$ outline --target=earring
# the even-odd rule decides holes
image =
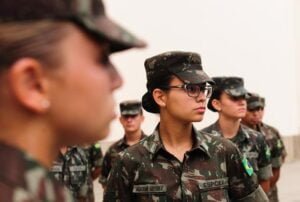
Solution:
[[[43,108],[46,109],[50,107],[50,102],[49,101],[45,99],[46,100],[41,101],[41,103],[40,103]]]

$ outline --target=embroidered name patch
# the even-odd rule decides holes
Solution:
[[[167,191],[167,189],[166,185],[162,184],[148,184],[144,185],[134,185],[133,189],[133,193],[154,193],[152,192],[158,193],[162,193]]]

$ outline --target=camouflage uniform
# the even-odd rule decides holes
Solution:
[[[51,170],[55,178],[66,185],[72,193],[75,199],[79,201],[86,201],[88,194],[88,177],[90,174],[88,167],[88,162],[87,157],[85,152],[82,148],[78,147],[67,147],[67,151],[64,155],[60,153],[58,159],[54,161]]]
[[[99,178],[99,182],[104,185],[106,185],[108,176],[110,172],[113,167],[116,160],[120,152],[124,151],[125,149],[129,147],[129,146],[126,142],[126,140],[124,136],[123,138],[119,140],[112,145],[111,145],[107,151],[104,156],[103,163],[101,171],[101,174]],[[141,140],[146,137],[148,137],[143,133],[142,132]]]
[[[254,171],[257,175],[259,180],[269,180],[272,175],[272,171],[270,155],[270,150],[263,135],[260,133],[248,127],[241,124],[238,132],[236,136],[230,140],[236,144],[241,152],[249,161],[253,167]],[[203,129],[202,131],[212,134],[212,135],[222,137],[222,132],[217,122]]]
[[[99,143],[97,143],[83,148],[86,154],[88,162],[89,176],[88,174],[87,185],[88,189],[86,198],[85,199],[86,202],[94,202],[94,194],[93,183],[92,172],[96,169],[100,169],[102,166],[103,156],[101,148]]]
[[[129,146],[126,141],[126,136],[124,135],[125,136],[110,146],[106,153],[105,154],[103,161],[103,163],[100,178],[99,176],[99,181],[102,185],[106,186],[107,179],[110,172],[120,152],[124,151],[125,149],[129,147]],[[119,108],[120,106],[120,112],[122,116],[131,115],[135,115],[140,114],[142,113],[141,102],[137,100],[128,100],[120,103]],[[139,139],[141,140],[146,137],[146,136],[142,130],[141,138]]]
[[[49,171],[37,162],[30,156],[22,151],[7,145],[0,144],[0,161],[2,163],[0,167],[0,201],[7,202],[39,201],[60,202],[73,201],[72,197],[68,190],[61,184],[53,178]]]
[[[104,197],[104,202],[113,201],[120,201],[124,202],[135,201],[196,201],[268,201],[262,190],[257,184],[255,174],[245,158],[242,164],[242,156],[236,147],[229,141],[222,138],[214,137],[205,133],[193,130],[194,147],[186,153],[183,162],[181,162],[166,150],[161,141],[158,129],[156,129],[152,135],[147,137],[137,144],[125,150],[119,158],[109,176],[107,187]]]
[[[287,154],[281,137],[278,131],[278,130],[271,126],[261,122],[261,123],[251,126],[255,130],[261,132],[266,138],[266,140],[270,148],[271,152],[272,168],[275,169],[280,169],[281,166]],[[251,92],[251,96],[247,98],[247,110],[252,110],[254,111],[262,109],[263,110],[265,106],[265,99],[257,94]],[[277,202],[279,201],[278,196],[276,183],[275,186],[271,187],[268,196],[271,202]]]
[[[269,145],[271,149],[272,168],[280,168],[283,162],[282,160],[286,157],[286,151],[283,142],[277,129],[264,123],[260,123],[262,124],[257,125],[257,131],[259,131],[264,134]],[[270,202],[277,202],[279,201],[278,196],[278,192],[277,185],[271,187],[268,196],[270,200]]]

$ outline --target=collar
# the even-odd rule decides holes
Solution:
[[[122,138],[117,142],[117,146],[119,147],[123,146],[128,147],[129,146],[126,142],[126,137],[124,134],[123,138]],[[146,137],[148,136],[142,131],[141,130],[141,134],[140,141]]]
[[[159,130],[159,124],[158,124],[155,129],[153,133],[141,142],[142,145],[152,154],[151,156],[152,160],[161,150],[165,150],[164,146],[160,137]],[[207,139],[205,138],[204,138],[203,134],[195,129],[193,125],[192,131],[193,145],[193,146],[191,150],[189,151],[193,151],[200,150],[206,154],[210,157],[212,157],[212,154],[209,153],[209,147],[207,143]]]

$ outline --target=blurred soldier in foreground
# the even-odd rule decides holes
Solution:
[[[251,128],[260,132],[265,135],[268,144],[271,150],[272,169],[273,173],[273,177],[271,178],[270,191],[268,195],[271,202],[279,202],[278,196],[277,187],[276,185],[280,175],[280,168],[286,156],[286,153],[283,142],[279,133],[278,130],[273,127],[262,122],[263,117],[264,113],[265,103],[265,99],[256,94],[252,94],[247,100],[247,111],[246,116],[242,119],[242,123],[243,123]]]
[[[71,145],[94,142],[107,136],[111,120],[115,117],[113,92],[122,85],[122,80],[116,69],[109,60],[110,54],[133,47],[141,47],[145,44],[110,20],[105,14],[102,0],[20,0],[16,1],[8,0],[1,0],[0,9],[0,122],[1,129],[0,136],[0,159],[2,163],[0,169],[0,201],[10,202],[15,201],[72,201],[70,193],[52,177],[48,170],[58,155],[59,149],[65,145]]]
[[[218,112],[219,118],[215,123],[202,130],[216,136],[220,136],[230,140],[237,145],[241,152],[249,161],[254,168],[254,172],[257,174],[259,183],[267,194],[270,188],[270,179],[272,176],[272,172],[270,156],[270,150],[267,144],[264,136],[260,133],[240,123],[242,117],[246,115],[247,106],[246,99],[248,93],[244,86],[243,78],[237,77],[212,77],[216,84],[212,95],[208,103],[208,108],[214,112]]]
[[[148,136],[138,143],[126,149],[118,158],[109,176],[103,202],[114,201],[130,202],[135,201],[171,201],[175,202],[190,201],[243,201],[247,202],[268,201],[266,196],[255,180],[256,178],[252,167],[248,164],[247,159],[243,159],[237,147],[228,140],[197,131],[193,126],[193,122],[202,121],[205,111],[206,100],[211,94],[213,82],[202,69],[201,59],[198,53],[173,51],[157,55],[146,60],[145,65],[147,77],[147,87],[148,91],[143,97],[142,102],[143,108],[149,112],[159,114],[160,121],[152,135]]]
[[[141,129],[141,125],[144,120],[143,112],[142,109],[141,102],[136,100],[123,101],[119,106],[121,115],[119,119],[123,127],[125,133],[123,138],[114,143],[112,146],[110,146],[104,157],[103,162],[102,171],[99,181],[102,185],[104,189],[105,188],[107,180],[108,175],[112,168],[119,153],[123,151],[127,148],[137,143],[146,136]]]

